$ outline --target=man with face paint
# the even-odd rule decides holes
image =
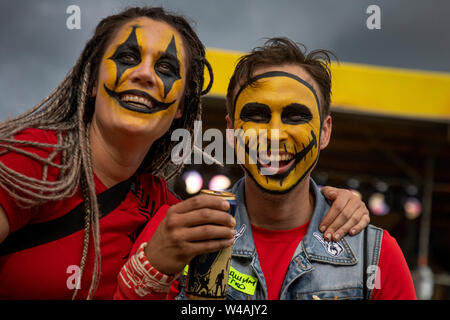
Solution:
[[[330,59],[327,51],[320,50],[307,54],[298,45],[286,38],[274,38],[240,59],[229,85],[227,97],[227,127],[238,132],[232,139],[237,151],[243,150],[242,163],[245,176],[233,186],[232,191],[237,197],[236,230],[243,230],[235,240],[231,265],[235,274],[254,279],[257,283],[250,292],[230,283],[229,295],[235,299],[415,299],[414,287],[408,267],[402,253],[395,240],[388,232],[370,225],[361,233],[353,237],[340,235],[329,242],[323,241],[323,234],[319,231],[322,219],[330,207],[310,175],[319,158],[319,153],[329,144],[332,124],[330,113],[331,75],[329,68]]]

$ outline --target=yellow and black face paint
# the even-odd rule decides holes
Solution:
[[[296,75],[282,71],[271,71],[257,76],[239,90],[234,101],[234,129],[242,132],[244,134],[237,134],[235,140],[236,150],[245,149],[245,157],[243,165],[246,171],[259,187],[270,193],[286,193],[298,184],[312,169],[317,161],[320,148],[321,119],[317,94],[311,85]],[[252,156],[257,154],[257,159]],[[258,135],[255,139],[254,135]]]
[[[129,27],[128,36],[124,41],[117,45],[113,46],[112,51],[106,54],[103,63],[105,63],[110,71],[110,79],[103,84],[104,89],[108,96],[114,100],[123,108],[135,112],[143,114],[152,114],[159,113],[170,108],[172,105],[177,105],[183,85],[181,79],[182,79],[183,59],[177,47],[182,45],[181,39],[172,32],[162,28],[158,29],[158,33],[151,33],[152,28],[151,24],[157,22],[150,20],[145,21],[139,21]],[[130,89],[130,85],[127,81],[130,73],[137,68],[141,67],[145,59],[151,59],[151,67],[157,76],[161,89],[157,97],[137,88]]]

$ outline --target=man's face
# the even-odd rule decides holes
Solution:
[[[297,185],[313,168],[318,158],[320,147],[321,121],[318,96],[312,85],[313,81],[310,75],[300,67],[295,65],[285,65],[259,69],[253,75],[256,80],[253,85],[241,87],[235,96],[234,105],[234,130],[242,129],[243,135],[237,135],[235,139],[236,149],[245,148],[245,159],[244,168],[262,190],[272,193],[283,193],[287,192]],[[251,159],[254,154],[258,155],[257,159]],[[258,134],[258,138],[251,138]]]
[[[129,131],[142,133],[149,137],[152,142],[164,134],[170,126],[174,118],[180,117],[182,113],[180,103],[182,99],[185,85],[186,63],[185,53],[182,39],[176,30],[164,22],[142,17],[131,21],[120,28],[109,44],[102,59],[99,72],[99,77],[96,88],[96,105],[95,112],[97,119],[101,121],[104,126],[124,128]]]

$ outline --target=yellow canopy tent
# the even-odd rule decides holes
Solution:
[[[450,121],[450,73],[444,73],[401,69],[342,62],[340,63],[332,63],[332,109],[360,113],[365,113],[397,117],[416,118],[443,121]],[[219,97],[225,97],[228,83],[238,58],[244,54],[243,52],[230,51],[210,48],[207,52],[207,57],[214,71],[214,83],[209,95]]]

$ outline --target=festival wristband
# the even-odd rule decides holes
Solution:
[[[119,281],[123,289],[134,291],[138,296],[143,297],[149,294],[162,293],[168,293],[172,282],[179,276],[179,274],[172,276],[167,275],[160,272],[152,266],[145,255],[144,250],[147,244],[145,241],[137,251],[127,262],[122,268],[119,275]]]

